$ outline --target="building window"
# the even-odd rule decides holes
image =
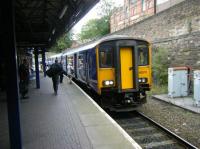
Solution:
[[[131,10],[131,16],[134,16],[136,13],[136,8],[134,6]]]
[[[123,18],[123,14],[121,14],[120,19],[122,22]]]
[[[147,4],[146,3],[147,9],[153,8],[154,7],[153,2],[152,0],[149,0],[146,2]]]
[[[128,14],[128,7],[126,7],[126,14]]]
[[[141,0],[142,6],[142,11],[145,11],[146,9],[146,0]]]
[[[132,5],[136,5],[137,4],[137,0],[130,0],[130,4]]]

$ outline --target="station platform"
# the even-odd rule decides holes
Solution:
[[[193,98],[192,97],[192,96],[185,97],[181,97],[171,98],[167,96],[169,95],[165,94],[160,94],[162,95],[153,95],[152,98],[164,101],[166,102],[177,106],[190,111],[196,113],[200,114],[200,106],[196,105],[196,104]]]
[[[31,81],[29,93],[29,99],[21,100],[20,109],[21,107],[21,124],[22,132],[23,148],[26,149],[135,149],[142,149],[122,128],[89,97],[77,86],[74,84],[69,84],[67,78],[64,79],[64,83],[59,84],[58,96],[54,96],[52,82],[50,78],[45,78],[41,77],[41,89],[35,89],[35,81]]]

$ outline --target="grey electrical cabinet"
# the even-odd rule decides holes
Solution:
[[[200,105],[200,70],[195,70],[194,73],[194,97],[196,105]]]
[[[172,98],[177,97],[181,97],[188,96],[188,68],[186,67],[175,67],[173,68],[168,68],[168,96]]]

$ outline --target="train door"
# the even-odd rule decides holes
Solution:
[[[90,70],[89,65],[89,50],[87,50],[86,53],[86,57],[85,68],[85,72],[86,82],[88,85],[89,81],[89,68]]]
[[[86,76],[87,68],[86,70],[87,64],[87,52],[85,51],[81,52],[78,54],[78,59],[77,66],[78,64],[77,71],[77,75],[78,79],[82,81],[82,82],[86,82],[86,78],[87,80]]]
[[[129,92],[138,91],[138,70],[137,53],[137,49],[136,42],[134,41],[123,41],[117,43],[118,51],[117,49],[118,61],[117,66],[118,70],[117,73],[118,77],[117,77],[119,89],[120,92]]]
[[[83,78],[84,82],[87,82],[88,66],[87,61],[87,51],[84,51],[84,55],[83,53],[84,57],[83,55],[84,59],[84,63],[83,61],[84,64],[83,69]]]
[[[134,85],[133,72],[133,52],[132,48],[128,47],[123,47],[125,48],[120,48],[120,56],[121,72],[121,86],[122,90],[127,89],[133,89]]]
[[[78,53],[77,67],[77,77],[79,80],[83,80],[83,76],[82,78],[83,74],[83,69],[84,65],[83,64],[83,58],[84,60],[83,55],[82,53]]]
[[[67,74],[73,76],[74,66],[74,56],[72,55],[68,55],[67,58],[66,62],[67,64]]]
[[[95,49],[92,49],[88,50],[88,60],[87,58],[88,66],[88,78],[87,82],[89,85],[90,86],[97,91],[97,73],[96,58],[96,54]]]
[[[76,79],[77,77],[77,54],[75,52],[74,57],[74,75]]]

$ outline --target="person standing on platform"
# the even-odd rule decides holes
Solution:
[[[28,92],[29,74],[29,68],[28,61],[25,59],[23,59],[23,63],[21,65],[20,63],[19,69],[19,73],[20,81],[19,86],[20,88],[21,98],[24,99],[28,98],[28,96],[25,96]]]

